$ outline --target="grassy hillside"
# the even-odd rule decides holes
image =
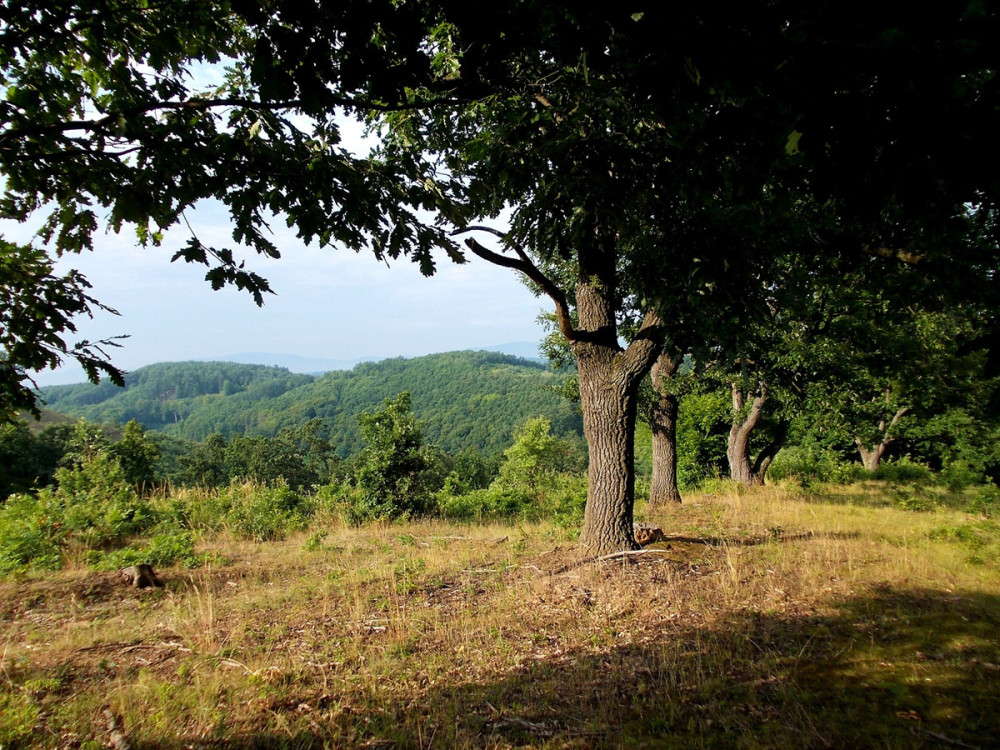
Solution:
[[[215,433],[226,435],[275,435],[282,427],[297,427],[314,417],[322,418],[341,457],[357,452],[361,445],[356,416],[405,390],[411,391],[414,415],[425,423],[424,438],[450,452],[474,446],[487,453],[505,448],[515,427],[531,416],[547,415],[557,434],[579,434],[583,427],[574,407],[549,389],[561,379],[539,363],[491,352],[456,352],[409,359],[396,359],[358,365],[354,370],[329,373],[321,377],[293,374],[281,368],[225,363],[168,363],[142,368],[127,376],[125,390],[109,384],[51,387],[42,392],[51,410],[100,422],[137,420],[150,429],[197,441]]]
[[[239,542],[226,535],[206,536],[198,547],[215,561],[198,569],[160,569],[166,588],[140,591],[123,586],[115,574],[73,569],[0,584],[0,623],[6,635],[0,661],[0,741],[4,747],[109,746],[107,710],[132,747],[660,748],[993,747],[1000,730],[1000,599],[996,582],[1000,535],[996,521],[943,507],[924,512],[902,509],[890,493],[869,484],[814,494],[771,488],[750,493],[689,496],[684,506],[648,519],[662,526],[667,537],[642,555],[583,561],[563,530],[550,525],[450,525],[440,522],[350,529],[330,519],[280,543]]]

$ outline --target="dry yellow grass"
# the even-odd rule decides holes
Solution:
[[[916,514],[881,502],[872,487],[813,497],[779,486],[748,493],[689,497],[683,507],[648,514],[669,538],[641,555],[599,562],[582,560],[562,530],[547,526],[472,526],[427,523],[353,529],[334,524],[279,543],[251,544],[220,537],[203,546],[229,562],[198,570],[160,570],[166,589],[140,592],[120,586],[113,575],[74,570],[0,585],[0,745],[56,747],[108,746],[107,707],[119,717],[132,747],[811,747],[991,747],[1000,733],[1000,608],[994,536],[971,546],[963,529],[980,521],[946,509]]]

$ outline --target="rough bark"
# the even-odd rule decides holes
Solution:
[[[675,375],[681,359],[664,352],[659,357],[653,366],[651,374],[655,397],[650,414],[650,424],[652,436],[652,477],[650,491],[650,505],[654,507],[681,503],[682,499],[677,483],[676,429],[678,409],[678,401],[676,396],[666,390],[664,382]]]
[[[581,328],[597,335],[582,337],[571,343],[577,359],[582,414],[589,451],[588,496],[580,542],[587,554],[600,555],[637,548],[633,528],[634,490],[634,437],[639,385],[652,366],[659,347],[653,338],[639,337],[623,352],[618,344],[610,296],[599,287],[581,284],[577,292],[577,307]],[[658,323],[654,316],[647,316],[647,330]],[[606,333],[615,331],[613,340]]]
[[[758,394],[751,403],[749,412],[741,422],[740,418],[745,406],[745,395],[734,382],[732,386],[732,399],[733,419],[728,442],[727,454],[731,479],[746,486],[762,485],[761,477],[755,472],[753,463],[750,458],[750,439],[754,429],[758,426],[767,396],[766,384],[761,383]]]
[[[662,343],[661,320],[653,313],[647,313],[636,337],[624,351],[619,344],[617,326],[617,253],[612,241],[601,241],[599,229],[594,227],[594,241],[576,249],[578,279],[576,290],[577,325],[573,323],[567,297],[563,290],[537,267],[523,250],[514,247],[516,258],[490,251],[471,238],[465,244],[476,255],[490,262],[522,272],[554,301],[560,330],[566,338],[577,360],[582,414],[589,449],[588,496],[579,544],[587,554],[602,555],[637,548],[633,530],[634,480],[634,436],[639,384],[652,368]]]

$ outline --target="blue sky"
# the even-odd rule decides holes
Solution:
[[[537,341],[543,335],[536,319],[546,300],[535,298],[514,273],[472,257],[468,263],[458,266],[442,255],[436,275],[424,278],[413,263],[402,258],[388,267],[371,256],[343,249],[304,247],[290,231],[278,241],[283,257],[278,261],[252,256],[246,264],[269,280],[277,295],[267,295],[264,307],[258,308],[249,295],[229,288],[215,292],[204,279],[204,267],[168,261],[186,237],[186,228],[173,230],[160,248],[140,248],[129,233],[99,235],[94,252],[62,259],[59,267],[80,269],[93,285],[93,296],[122,315],[97,314],[93,320],[79,320],[79,338],[96,339],[123,334],[129,336],[113,354],[114,363],[131,370],[155,362],[213,358],[245,352],[265,352],[334,359],[380,359],[494,345],[515,341]],[[208,206],[188,217],[200,239],[215,246],[230,245],[228,218],[222,210]],[[41,385],[83,381],[82,370],[74,364],[54,372],[41,372],[36,379]],[[27,228],[3,227],[8,240],[29,240]]]

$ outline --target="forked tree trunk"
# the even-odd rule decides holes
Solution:
[[[650,414],[650,424],[652,436],[652,477],[650,491],[650,505],[656,507],[681,503],[682,499],[677,483],[676,429],[678,410],[678,398],[665,388],[665,382],[675,374],[681,359],[662,353],[652,368],[651,374],[655,398]]]
[[[577,360],[581,403],[585,432],[589,447],[588,496],[579,544],[587,554],[599,555],[637,548],[633,528],[634,482],[634,434],[639,384],[651,369],[661,347],[661,322],[654,313],[647,313],[633,342],[623,351],[618,340],[616,310],[617,252],[612,239],[602,238],[599,228],[595,224],[593,240],[576,248],[577,269],[576,308],[578,323],[573,322],[565,291],[537,267],[523,250],[513,247],[516,257],[505,256],[487,249],[471,238],[465,245],[478,256],[498,265],[514,269],[524,274],[555,302],[557,321]],[[471,227],[463,231],[481,230],[483,227]]]
[[[880,420],[878,428],[881,439],[879,443],[869,446],[858,436],[855,440],[864,468],[870,472],[875,472],[879,467],[881,461],[885,454],[888,447],[895,439],[890,433],[910,408],[908,406],[900,408],[888,422],[884,419]],[[891,389],[886,389],[885,400],[887,405],[891,402],[892,394]]]
[[[765,480],[766,474],[770,466],[777,454],[783,446],[787,436],[791,424],[786,420],[782,420],[773,439],[759,454],[754,463],[753,471],[762,485]]]
[[[750,457],[750,437],[759,423],[764,405],[767,399],[767,386],[761,382],[759,394],[751,402],[750,409],[743,421],[738,421],[745,406],[744,394],[734,382],[732,386],[732,399],[733,419],[728,442],[727,454],[731,479],[746,486],[760,485],[763,481],[756,471]]]
[[[856,438],[856,442],[863,465],[866,470],[873,473],[878,470],[882,458],[888,446],[892,442],[891,438],[869,448],[863,444],[860,438]]]
[[[634,494],[634,435],[640,383],[652,367],[659,347],[653,338],[639,337],[624,351],[618,346],[612,295],[609,288],[598,283],[581,283],[577,290],[577,310],[582,331],[571,345],[577,360],[582,414],[589,451],[588,480],[588,496],[580,542],[587,554],[600,555],[637,548],[633,526]],[[647,316],[647,323],[653,324],[656,316]]]

